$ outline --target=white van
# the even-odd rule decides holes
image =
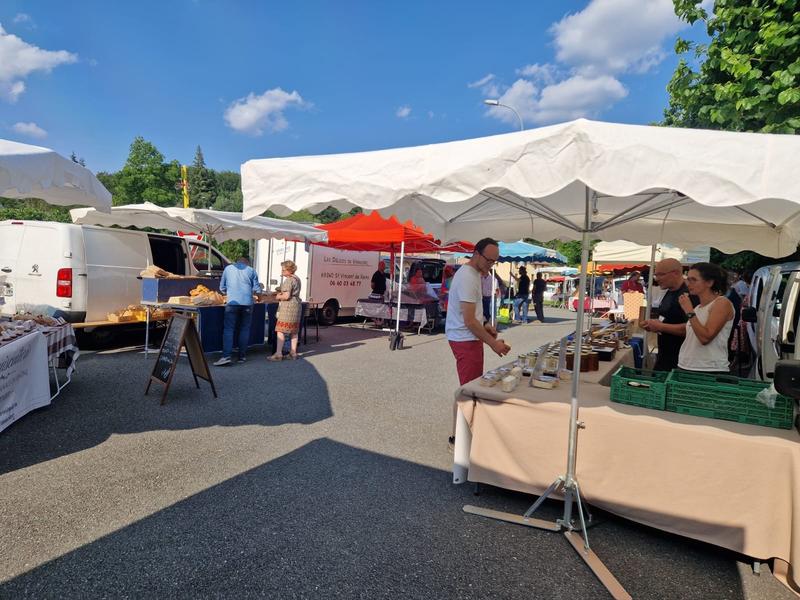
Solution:
[[[106,320],[108,313],[141,301],[141,281],[137,279],[141,270],[152,264],[172,273],[183,275],[207,271],[207,247],[205,243],[174,236],[122,229],[49,222],[13,220],[0,222],[0,314],[10,315],[37,307],[51,307],[63,313],[70,322],[93,322]],[[211,275],[220,272],[229,261],[212,247]]]
[[[748,335],[756,357],[753,376],[759,379],[768,380],[773,379],[777,361],[783,359],[795,359],[800,357],[800,344],[795,344],[800,316],[800,261],[762,267],[754,273],[750,289],[750,298],[751,304],[750,317],[745,310],[742,317],[748,324]]]
[[[291,260],[297,264],[296,275],[301,279],[301,300],[316,302],[320,308],[319,316],[321,324],[332,325],[339,316],[354,316],[357,299],[368,297],[371,292],[371,279],[377,268],[381,253],[341,250],[329,247],[282,240],[258,240],[256,247],[255,267],[260,280],[266,287],[273,288],[280,282],[281,274],[280,262]]]

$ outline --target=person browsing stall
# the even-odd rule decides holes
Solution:
[[[517,290],[513,300],[514,314],[514,318],[515,322],[528,323],[528,313],[530,290],[530,278],[528,277],[526,267],[523,266],[519,268],[519,276],[514,276],[512,272],[511,276],[516,282]]]
[[[373,275],[371,279],[371,293],[370,297],[383,299],[385,295],[387,286],[386,282],[387,278],[385,272],[385,261],[379,261],[377,270]]]
[[[261,291],[257,274],[250,264],[249,256],[240,256],[235,263],[225,267],[220,282],[220,292],[228,295],[224,313],[223,338],[223,356],[213,364],[217,366],[230,365],[234,339],[238,339],[238,362],[246,362],[246,349],[249,341],[253,306],[253,294]]]
[[[544,294],[546,290],[546,282],[543,278],[541,272],[538,272],[533,283],[533,291],[532,296],[537,320],[541,323],[545,323],[544,316],[543,306],[544,300]]]
[[[635,292],[644,293],[644,288],[640,281],[640,273],[636,271],[630,274],[628,279],[621,285],[621,293]]]
[[[277,345],[276,352],[267,359],[273,361],[280,361],[284,358],[282,353],[285,342],[285,337],[289,335],[290,343],[290,352],[288,356],[289,360],[296,360],[298,356],[297,350],[300,325],[302,317],[302,303],[300,299],[301,283],[299,278],[295,274],[297,267],[293,261],[288,260],[281,263],[282,271],[282,282],[276,297],[279,302],[277,314],[276,330]]]
[[[497,336],[497,330],[489,323],[484,323],[482,298],[481,275],[487,274],[499,257],[498,243],[490,238],[485,238],[476,243],[473,255],[470,260],[456,271],[449,290],[449,299],[445,330],[448,341],[456,361],[456,367],[460,386],[483,375],[484,352],[483,345],[487,344],[498,356],[505,356],[512,348]],[[453,426],[449,444],[454,444],[455,420],[458,406],[453,402]]]
[[[687,317],[678,299],[689,291],[683,277],[682,266],[678,259],[668,258],[656,263],[654,274],[655,282],[663,289],[667,290],[661,301],[658,310],[658,318],[642,321],[641,325],[644,330],[658,333],[658,352],[654,370],[661,371],[669,371],[677,367],[680,349],[685,339]],[[690,296],[693,306],[698,305],[699,299],[695,296]]]
[[[727,274],[721,267],[708,263],[697,263],[690,269],[686,280],[689,293],[682,294],[678,300],[687,317],[686,338],[680,349],[678,367],[683,370],[713,373],[729,373],[728,341],[732,330],[735,314],[733,304],[724,295],[727,288]],[[695,308],[688,294],[696,295],[700,302]]]

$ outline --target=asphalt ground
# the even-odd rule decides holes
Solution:
[[[406,349],[390,353],[386,333],[350,325],[323,328],[318,344],[311,338],[301,360],[269,363],[263,350],[251,352],[247,363],[212,369],[220,398],[214,399],[206,382],[197,391],[184,358],[180,363],[165,406],[159,406],[160,387],[142,395],[154,360],[134,351],[88,351],[81,357],[74,381],[49,407],[29,414],[0,435],[0,598],[192,597],[357,598],[606,598],[607,593],[561,535],[470,516],[461,510],[466,503],[522,513],[532,501],[532,497],[484,486],[477,498],[473,484],[454,486],[450,471],[452,456],[447,448],[453,393],[457,385],[453,358],[442,334],[407,337]],[[589,531],[594,550],[635,598],[761,599],[794,597],[767,572],[755,577],[744,557],[603,514],[604,522]],[[572,316],[549,308],[557,322],[513,327],[502,334],[519,354],[570,330]],[[547,501],[540,514],[544,519],[560,516],[560,504]],[[490,356],[486,367],[501,361]]]

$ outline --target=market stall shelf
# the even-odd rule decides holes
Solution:
[[[48,366],[52,371],[56,388],[50,399],[54,399],[72,380],[72,375],[75,370],[77,361],[80,354],[77,344],[74,328],[69,324],[45,328],[41,330],[47,342],[48,356]],[[65,379],[63,383],[59,380],[58,372],[59,368],[65,370]]]
[[[800,492],[795,484],[800,474],[800,435],[795,429],[782,430],[666,412],[610,402],[609,388],[582,378],[582,421],[586,426],[581,436],[580,491],[594,506],[643,524],[742,553],[758,561],[774,558],[791,583],[796,580],[796,565],[800,565]],[[473,481],[540,496],[551,483],[551,473],[562,466],[567,439],[570,404],[568,386],[546,391],[520,385],[511,395],[473,382],[464,385],[457,394],[458,412],[453,482]]]
[[[423,304],[408,302],[402,302],[399,311],[399,319],[401,323],[418,325],[417,334],[421,333],[422,329],[427,328],[430,332],[434,329],[438,314],[438,301]],[[388,322],[398,318],[398,310],[396,304],[377,299],[364,298],[358,300],[356,304],[355,315],[370,319],[381,319]]]

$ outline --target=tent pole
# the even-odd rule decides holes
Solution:
[[[657,248],[657,244],[653,244],[651,247],[651,254],[650,267],[648,277],[646,301],[645,314],[645,320],[650,320],[653,292],[652,294],[653,286],[655,265]],[[647,368],[647,362],[649,354],[648,332],[644,332],[644,349],[642,363],[643,368]]]
[[[400,257],[400,267],[398,270],[398,284],[397,307],[396,330],[396,335],[399,335],[400,321],[401,298],[402,292],[402,275],[403,271],[404,251],[405,243],[404,241],[401,242]]]
[[[584,428],[584,424],[578,421],[579,409],[578,395],[586,293],[586,286],[592,209],[591,204],[593,192],[586,188],[585,222],[582,232],[581,264],[575,338],[570,413],[567,464],[566,473],[558,476],[526,512],[521,516],[517,514],[485,509],[469,505],[462,507],[465,512],[526,526],[558,532],[562,532],[576,551],[610,593],[615,600],[632,600],[630,596],[615,577],[605,566],[589,546],[586,515],[576,474],[578,428]],[[531,517],[550,495],[563,490],[564,500],[563,517],[553,522]],[[578,524],[574,523],[572,517],[572,502],[577,502]]]
[[[496,326],[496,295],[495,291],[496,279],[496,274],[495,267],[493,264],[491,272],[491,315],[490,322],[493,327]]]

